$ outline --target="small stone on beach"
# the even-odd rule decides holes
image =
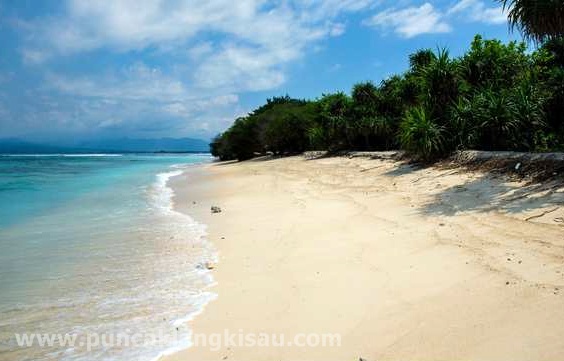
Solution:
[[[220,207],[216,206],[211,206],[211,213],[220,213],[222,211]]]

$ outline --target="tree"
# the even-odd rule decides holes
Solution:
[[[461,58],[460,65],[461,76],[472,91],[479,91],[485,87],[504,88],[511,87],[524,75],[526,70],[530,67],[530,62],[526,52],[526,44],[513,41],[505,44],[498,40],[483,40],[481,36],[476,35],[471,44],[470,50]]]
[[[438,159],[457,149],[510,150],[536,150],[547,151],[564,149],[564,38],[551,38],[532,51],[528,51],[525,43],[511,42],[505,43],[476,36],[467,52],[460,57],[451,58],[446,48],[434,53],[427,49],[419,50],[409,56],[410,66],[405,73],[391,76],[377,85],[371,82],[363,82],[354,85],[350,96],[342,92],[324,95],[316,101],[299,100],[286,96],[270,98],[246,117],[238,118],[228,130],[214,139],[210,145],[213,154],[223,160],[230,159],[244,160],[269,150],[279,154],[289,154],[311,149],[331,151],[349,149],[354,150],[402,148],[424,160]]]
[[[419,71],[429,65],[432,61],[436,60],[436,56],[431,49],[421,49],[409,55],[409,59],[410,69],[415,73]]]
[[[447,110],[456,100],[460,93],[459,61],[449,58],[449,52],[445,49],[441,49],[431,63],[422,70],[420,77],[422,83],[424,103],[428,113],[442,125],[446,124]]]
[[[407,111],[404,119],[401,124],[400,131],[400,138],[403,148],[422,159],[427,161],[432,159],[441,154],[443,150],[444,128],[438,125],[430,116],[423,107],[414,107]]]
[[[513,29],[517,29],[523,34],[525,38],[541,43],[547,40],[564,36],[564,2],[561,0],[498,0],[508,12],[509,23]]]
[[[354,135],[350,124],[351,106],[352,102],[350,97],[340,91],[340,93],[326,94],[319,100],[320,120],[321,126],[324,130],[328,149],[333,150],[340,150],[349,148],[352,142],[351,139]]]

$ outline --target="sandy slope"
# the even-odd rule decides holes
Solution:
[[[190,171],[174,180],[178,208],[210,226],[210,240],[217,246],[220,261],[214,271],[218,284],[214,289],[219,295],[191,325],[197,333],[249,332],[284,333],[287,340],[299,333],[341,333],[342,347],[224,347],[214,352],[205,347],[196,347],[171,356],[170,360],[311,360],[336,361],[365,359],[370,360],[564,360],[564,189],[553,185],[527,186],[453,169],[417,169],[390,161],[362,159],[332,158],[313,160],[293,157],[283,159],[208,166],[204,169]],[[223,212],[210,214],[210,205],[220,206]]]

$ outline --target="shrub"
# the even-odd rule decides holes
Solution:
[[[435,122],[429,115],[423,107],[415,107],[407,111],[405,117],[400,126],[400,138],[403,148],[422,159],[427,161],[442,155],[444,150],[443,143],[444,129]]]

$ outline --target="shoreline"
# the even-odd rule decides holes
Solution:
[[[173,185],[175,178],[181,177],[187,172],[192,172],[203,169],[209,163],[196,163],[186,165],[179,167],[175,165],[172,170],[168,170],[157,174],[157,184],[162,188],[161,191],[166,200],[166,206],[160,205],[167,213],[175,213],[184,217],[191,223],[200,228],[201,236],[205,238],[209,248],[209,253],[199,262],[202,267],[207,264],[217,262],[217,252],[214,248],[213,244],[207,240],[208,233],[206,224],[196,219],[190,214],[181,211],[177,208],[175,200],[176,196],[175,188]],[[181,318],[174,320],[171,326],[178,328],[187,325],[204,312],[206,306],[217,298],[217,294],[208,290],[217,284],[210,271],[203,268],[199,272],[204,272],[209,279],[209,284],[200,291],[204,294],[209,293],[205,300],[199,303],[195,311],[190,312]],[[185,340],[183,344],[173,346],[163,350],[156,356],[152,358],[152,361],[156,361],[165,359],[170,356],[186,350],[192,347],[192,340]]]
[[[225,346],[214,352],[207,347],[193,347],[162,358],[166,360],[240,360],[305,359],[330,361],[358,359],[497,359],[501,360],[554,359],[564,356],[564,342],[557,337],[564,329],[557,321],[563,317],[564,258],[557,251],[564,246],[563,229],[558,220],[564,216],[562,188],[549,189],[491,177],[481,173],[458,169],[416,168],[390,160],[334,158],[306,160],[300,157],[238,163],[213,163],[189,169],[169,182],[174,194],[175,209],[208,226],[208,239],[218,252],[219,260],[212,271],[216,284],[210,290],[218,295],[189,326],[195,334],[215,334],[225,330],[290,335],[302,332],[341,333],[342,347],[239,347]],[[222,213],[210,214],[210,206],[221,206]]]

